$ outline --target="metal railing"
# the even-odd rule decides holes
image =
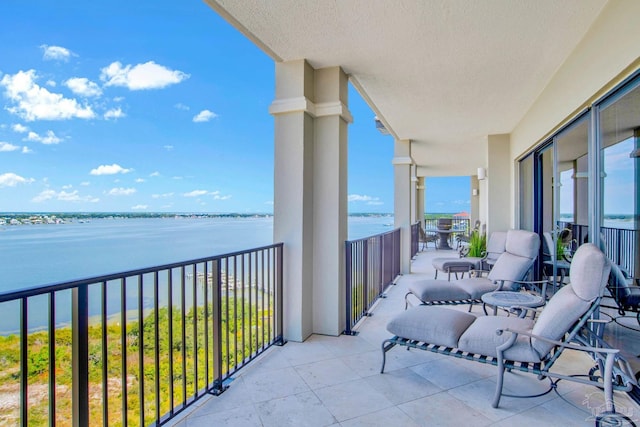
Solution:
[[[400,228],[395,230],[361,239],[345,242],[346,252],[346,326],[343,334],[354,335],[353,327],[364,317],[370,315],[369,310],[378,298],[382,297],[384,292],[400,273]]]
[[[19,383],[5,399],[9,403],[0,407],[0,418],[10,425],[103,425],[145,426],[163,424],[207,393],[219,394],[227,387],[224,381],[273,344],[283,344],[282,288],[283,248],[282,243],[251,250],[0,294],[1,325],[4,332],[0,339],[0,386],[7,390],[7,382]]]
[[[420,236],[420,232],[421,222],[416,223],[411,225],[410,230],[411,239],[410,250],[411,252],[410,255],[412,259],[419,251]]]
[[[601,236],[604,241],[606,255],[611,261],[624,268],[632,277],[636,277],[640,272],[636,271],[638,252],[639,249],[635,243],[638,242],[640,230],[626,229],[606,227],[601,227]],[[559,227],[571,229],[573,238],[576,242],[576,246],[584,242],[588,235],[588,226],[576,224],[568,222],[559,222]]]
[[[470,230],[470,218],[462,218],[454,217],[451,218],[452,230],[455,230],[451,237],[455,239],[455,235],[460,234],[467,234]],[[434,230],[438,228],[438,218],[430,218],[424,220],[425,224],[425,230]]]

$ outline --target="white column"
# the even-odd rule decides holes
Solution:
[[[416,175],[416,171],[417,167],[414,163],[411,166],[410,195],[410,206],[411,204],[410,213],[410,224],[417,222],[418,214],[418,178]]]
[[[417,218],[421,223],[424,227],[425,209],[425,177],[418,177],[417,194]]]
[[[347,108],[347,77],[339,67],[315,70],[304,60],[276,64],[276,98],[269,109],[275,119],[274,242],[284,242],[284,332],[286,340],[303,341],[312,333],[338,335],[344,328],[344,242],[347,236],[347,124],[352,120]]]
[[[348,233],[347,214],[347,128],[352,119],[348,110],[348,79],[345,73],[338,67],[315,70],[314,88],[316,112],[315,126],[313,183],[314,220],[313,307],[313,333],[338,336],[345,328],[345,242]]]
[[[395,140],[394,147],[394,157],[393,162],[394,168],[394,228],[401,228],[401,254],[400,265],[402,274],[406,274],[410,273],[411,259],[411,235],[410,231],[411,219],[411,166],[413,163],[410,151],[410,140]]]
[[[480,182],[477,175],[471,175],[470,178],[470,186],[471,190],[470,199],[470,226],[472,227],[476,220],[480,218],[479,206],[480,194]]]
[[[502,231],[511,228],[511,200],[512,190],[511,186],[512,182],[510,172],[511,168],[510,147],[510,136],[506,134],[488,136],[488,157],[486,184],[487,197],[485,198],[481,195],[481,200],[486,201],[487,221],[487,233],[494,231]]]

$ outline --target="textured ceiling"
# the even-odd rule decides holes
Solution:
[[[220,14],[256,43],[276,61],[307,59],[314,68],[341,66],[395,137],[412,140],[412,156],[420,167],[421,175],[472,175],[479,164],[486,164],[486,135],[510,133],[522,118],[557,70],[583,37],[606,3],[605,0],[335,0],[205,0]]]

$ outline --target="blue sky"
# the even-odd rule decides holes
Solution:
[[[274,95],[274,62],[201,1],[128,1],[92,2],[4,1],[0,7],[0,129],[0,211],[167,212],[273,212],[273,119],[267,112]],[[354,89],[350,87],[350,108],[355,120],[349,128],[349,212],[393,212],[393,140],[376,132],[372,112]],[[442,192],[427,196],[427,211],[448,212],[468,210],[468,178],[461,187],[455,180],[443,182]]]

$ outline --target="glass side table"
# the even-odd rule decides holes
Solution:
[[[484,294],[481,298],[484,304],[494,307],[494,315],[496,315],[498,307],[503,308],[511,308],[517,306],[531,308],[535,308],[543,306],[546,302],[543,297],[524,292],[506,291],[496,291]]]

